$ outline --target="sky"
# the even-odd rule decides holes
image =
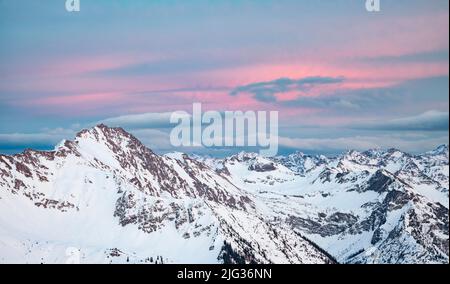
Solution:
[[[313,1],[309,0],[190,0],[151,0],[81,0],[80,12],[66,12],[64,0],[0,0],[0,153],[17,153],[26,148],[51,149],[62,139],[70,139],[80,130],[103,122],[110,126],[120,126],[131,132],[153,150],[164,152],[173,150],[169,142],[170,112],[182,110],[192,112],[192,103],[200,102],[205,110],[279,111],[279,140],[282,153],[299,150],[308,153],[332,154],[351,149],[396,148],[413,153],[429,151],[441,144],[448,144],[449,114],[449,2],[445,0],[381,0],[381,12],[367,12],[364,0]],[[194,152],[224,153],[225,149],[176,149]]]

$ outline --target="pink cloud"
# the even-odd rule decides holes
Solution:
[[[413,18],[389,18],[385,21],[373,21],[361,26],[352,26],[344,35],[353,35],[352,40],[343,40],[332,46],[324,44],[314,50],[288,51],[286,55],[275,54],[264,58],[260,61],[250,62],[246,65],[233,67],[218,67],[212,70],[187,72],[187,74],[157,74],[121,77],[95,76],[95,72],[119,68],[163,58],[162,56],[143,54],[109,54],[97,56],[82,56],[67,58],[55,58],[50,62],[42,62],[31,68],[27,64],[17,67],[27,71],[0,83],[0,90],[14,92],[33,92],[47,94],[79,94],[77,95],[47,95],[41,98],[15,98],[15,103],[28,107],[35,105],[52,108],[54,112],[81,113],[94,113],[96,108],[108,113],[106,107],[111,106],[117,111],[133,112],[166,111],[189,108],[191,102],[201,102],[209,109],[266,109],[274,106],[256,101],[250,96],[231,97],[228,90],[188,92],[175,91],[158,94],[157,90],[162,90],[195,88],[199,86],[226,87],[230,90],[237,86],[273,80],[285,77],[295,79],[313,76],[346,77],[344,82],[327,86],[321,86],[304,92],[292,91],[276,95],[280,101],[292,100],[300,96],[315,96],[325,92],[330,93],[334,90],[386,87],[408,80],[449,74],[448,63],[442,62],[399,62],[388,64],[377,64],[373,62],[358,61],[359,58],[375,58],[381,56],[401,56],[448,48],[448,34],[448,13],[440,13],[436,15],[425,15]],[[315,110],[299,109],[290,109],[286,115],[294,115],[299,112],[312,114]]]
[[[47,97],[29,100],[28,103],[32,105],[58,106],[74,106],[87,104],[104,103],[119,101],[125,99],[126,97],[125,95],[118,93],[113,93],[107,92],[109,93],[94,93],[77,95],[69,96],[57,96]]]

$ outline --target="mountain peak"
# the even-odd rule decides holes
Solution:
[[[305,156],[305,153],[301,151],[298,150],[293,153],[291,154],[294,155],[302,157]]]
[[[440,145],[436,148],[433,150],[427,153],[434,155],[438,155],[447,154],[448,156],[449,148],[448,144],[443,144],[441,145]]]
[[[384,152],[381,148],[371,148],[371,149],[364,151],[363,154],[370,157],[377,157],[381,156]]]
[[[123,129],[124,128],[118,127],[110,127],[102,123],[90,128],[84,129],[80,131],[76,134],[76,137],[82,137],[87,135],[88,134],[97,134],[102,133],[108,136],[112,134],[119,134],[128,137],[132,135]]]
[[[350,150],[346,152],[345,152],[343,156],[342,155],[342,159],[347,160],[359,160],[365,158],[364,154],[359,151],[355,150]]]
[[[75,142],[79,144],[83,140],[91,140],[112,146],[122,147],[126,146],[136,148],[146,148],[141,141],[127,131],[120,127],[110,127],[104,124],[99,124],[94,127],[87,129],[82,130],[76,134]]]
[[[257,153],[241,151],[241,152],[238,153],[234,155],[229,158],[230,160],[245,161],[253,160],[259,157],[260,157]]]

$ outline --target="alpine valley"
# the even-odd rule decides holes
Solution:
[[[178,153],[159,155],[149,149],[133,136],[122,129],[100,125],[78,133],[73,141],[63,141],[52,151],[27,150],[14,156],[0,155],[0,263],[63,263],[70,262],[93,263],[449,263],[449,154],[447,145],[440,146],[433,151],[414,156],[395,149],[386,150],[350,151],[336,157],[312,156],[299,153],[267,159],[257,154],[243,153],[222,159],[194,156]]]

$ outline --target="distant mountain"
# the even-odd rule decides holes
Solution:
[[[448,145],[441,145],[436,150],[420,155],[411,155],[395,149],[384,150],[374,149],[363,152],[349,151],[337,157],[311,156],[300,153],[269,159],[250,153],[243,153],[221,160],[205,159],[204,162],[229,177],[233,184],[254,194],[263,205],[266,217],[288,223],[295,231],[314,242],[342,263],[448,263],[449,247],[448,229],[449,183],[449,170]]]
[[[300,153],[273,158],[265,158],[253,153],[242,153],[223,159],[193,157],[180,153],[158,156],[133,136],[122,129],[99,125],[91,129],[81,131],[73,141],[63,141],[52,151],[29,151],[11,156],[0,155],[0,262],[63,263],[72,258],[74,250],[79,252],[79,261],[90,263],[335,263],[448,263],[449,256],[448,217],[449,195],[449,162],[447,144],[422,155],[411,155],[395,149],[385,150],[349,151],[338,157],[311,156]]]

